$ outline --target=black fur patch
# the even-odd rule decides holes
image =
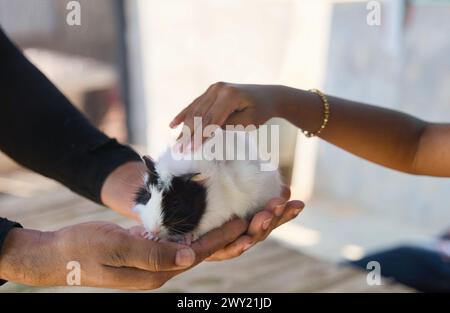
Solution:
[[[175,177],[172,179],[171,188],[163,193],[162,205],[163,219],[163,225],[168,229],[170,234],[184,234],[193,231],[198,225],[206,209],[206,189],[200,184],[189,179],[188,180],[185,175],[180,177]]]
[[[155,185],[155,187],[158,183],[159,176],[156,171],[154,161],[148,156],[143,156],[143,160],[147,168],[148,180],[146,183],[147,185],[142,186],[136,191],[134,200],[136,204],[141,204],[146,205],[151,198],[151,194],[148,187],[151,185]]]
[[[151,185],[157,185],[159,177],[159,176],[156,171],[154,161],[148,156],[144,156],[143,159],[145,164],[147,168],[148,178],[148,184]]]

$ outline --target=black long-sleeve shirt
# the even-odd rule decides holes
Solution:
[[[139,155],[130,148],[120,144],[114,139],[110,138],[89,123],[86,119],[50,81],[34,66],[27,60],[19,50],[7,37],[0,28],[0,150],[22,165],[34,171],[58,181],[77,193],[96,202],[101,203],[100,194],[101,188],[107,176],[117,167],[129,161],[141,160]],[[20,225],[2,217],[0,207],[0,257],[3,242],[10,229]]]

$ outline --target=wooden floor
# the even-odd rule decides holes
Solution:
[[[369,286],[366,282],[366,274],[358,270],[314,259],[290,249],[277,241],[268,240],[253,248],[244,255],[234,260],[223,262],[204,262],[192,270],[173,279],[156,292],[408,292],[413,291],[405,287],[385,280],[381,286]],[[98,220],[115,222],[125,227],[132,226],[132,222],[109,210],[86,200],[49,180],[25,171],[19,171],[0,176],[0,216],[21,222],[24,227],[43,230],[55,230],[68,225],[88,221]],[[37,288],[9,283],[0,288],[0,292],[115,292],[118,290],[111,290],[75,287]]]

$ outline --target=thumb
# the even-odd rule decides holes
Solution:
[[[122,266],[125,266],[137,268],[154,272],[165,271],[169,271],[183,269],[191,266],[195,262],[196,256],[194,251],[190,247],[170,242],[157,242],[142,238],[130,235],[127,241],[126,255],[123,259],[124,261]]]

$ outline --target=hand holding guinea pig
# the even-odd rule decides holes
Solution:
[[[256,213],[264,208],[269,201],[269,207],[278,206],[273,212],[265,211],[255,220],[265,232],[279,223],[284,207],[284,203],[289,197],[289,190],[282,185],[278,170],[264,171],[257,147],[248,135],[242,132],[219,132],[238,140],[224,145],[225,159],[213,159],[206,157],[208,147],[204,148],[206,144],[191,156],[184,159],[170,148],[156,161],[148,157],[144,157],[147,169],[144,181],[137,193],[135,211],[139,213],[142,222],[146,229],[145,235],[148,239],[174,241],[188,245],[209,231],[220,226],[235,216],[242,218],[250,218]],[[231,145],[233,154],[235,145],[242,148],[250,155],[259,155],[256,159],[247,158],[243,159],[229,157],[228,150]],[[256,241],[250,237],[246,236],[240,240],[240,253],[249,248]],[[289,207],[294,211],[290,214],[289,219],[297,215],[303,206],[301,202],[290,202]],[[266,234],[256,237],[260,239],[265,238]],[[224,138],[221,142],[230,142]],[[272,214],[276,217],[274,222]],[[263,217],[263,221],[257,222]]]
[[[290,197],[290,190],[288,186],[283,186],[280,196],[274,198],[267,202],[263,210],[256,213],[248,224],[247,231],[235,240],[208,256],[206,260],[211,261],[220,261],[234,258],[241,255],[245,251],[258,242],[264,240],[274,229],[296,217],[300,213],[304,206],[303,202],[296,200],[288,201]],[[148,170],[143,162],[130,162],[121,166],[110,174],[104,184],[101,195],[103,203],[114,210],[120,213],[140,221],[138,213],[132,211],[136,188],[142,184],[142,178]],[[228,226],[229,231],[239,231],[232,225]]]

